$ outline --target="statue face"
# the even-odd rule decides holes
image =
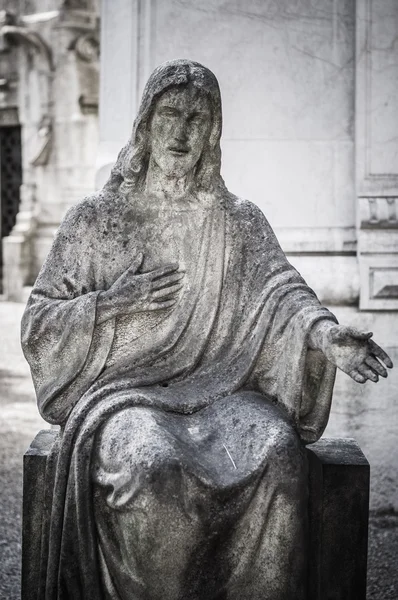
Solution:
[[[150,148],[152,158],[166,176],[181,178],[192,170],[200,158],[206,141],[210,135],[211,121],[211,112],[209,100],[204,93],[190,85],[182,88],[173,88],[163,93],[156,103],[150,126]]]

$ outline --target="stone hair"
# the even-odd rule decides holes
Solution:
[[[209,192],[225,188],[220,172],[221,164],[221,151],[220,142],[222,127],[222,112],[220,91],[216,77],[210,70],[196,62],[181,59],[167,62],[157,67],[150,77],[145,87],[139,111],[134,123],[132,136],[128,143],[121,151],[112,172],[108,184],[116,184],[120,186],[120,191],[125,195],[144,189],[150,155],[149,144],[149,130],[151,118],[156,101],[164,92],[173,87],[191,85],[206,94],[210,101],[212,116],[212,126],[210,135],[196,168],[195,179],[198,190]]]

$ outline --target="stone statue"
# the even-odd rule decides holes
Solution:
[[[59,229],[51,251],[37,279],[21,323],[23,348],[31,367],[41,414],[48,422],[60,425],[60,434],[48,464],[48,477],[56,477],[54,490],[48,485],[44,524],[40,599],[107,600],[276,600],[305,599],[307,503],[307,470],[303,445],[318,440],[328,421],[336,365],[359,383],[385,377],[392,361],[367,333],[340,325],[287,260],[267,220],[256,206],[229,193],[220,175],[221,98],[216,78],[207,68],[187,60],[175,60],[159,66],[148,80],[130,141],[122,150],[104,188],[70,209]]]

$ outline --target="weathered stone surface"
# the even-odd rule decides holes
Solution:
[[[37,600],[37,593],[40,569],[42,534],[42,526],[44,515],[45,479],[47,458],[58,432],[54,430],[42,430],[37,435],[24,456],[23,481],[23,519],[22,542],[22,572],[21,593],[23,600]]]
[[[309,498],[309,541],[308,600],[366,600],[366,577],[368,522],[369,464],[355,441],[351,439],[323,439],[307,448],[310,487]],[[24,494],[22,600],[36,600],[36,593],[39,568],[41,523],[43,519],[44,478],[47,458],[58,432],[51,430],[42,430],[36,437],[24,458]]]
[[[124,600],[135,598],[210,600],[226,593],[231,600],[246,595],[252,600],[306,598],[307,549],[307,465],[303,444],[318,440],[327,424],[336,366],[360,383],[386,376],[392,364],[385,352],[370,339],[373,334],[340,325],[285,257],[268,222],[256,206],[229,193],[220,175],[221,100],[217,80],[209,70],[193,61],[179,60],[158,66],[147,83],[130,142],[123,149],[104,189],[72,208],[61,225],[48,258],[34,286],[22,323],[23,349],[31,367],[40,410],[46,421],[63,426],[59,452],[50,459],[56,476],[55,489],[47,488],[39,592],[49,600],[61,593],[76,600],[102,597]]]

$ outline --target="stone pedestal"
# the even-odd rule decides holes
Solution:
[[[310,541],[309,600],[366,600],[366,588],[370,467],[359,446],[353,439],[323,439],[307,448],[310,477]]]
[[[310,544],[309,567],[309,591],[308,600],[366,600],[366,577],[369,493],[369,464],[355,441],[351,439],[323,439],[307,448],[310,474]],[[41,430],[24,456],[23,532],[22,543],[22,600],[36,600],[36,589],[40,563],[41,530],[46,462],[50,450],[58,434],[56,430]]]
[[[41,430],[35,438],[24,456],[23,469],[23,514],[22,549],[22,569],[21,596],[23,600],[37,600],[37,588],[40,569],[41,540],[44,499],[46,462],[49,452],[58,434],[58,430]]]

